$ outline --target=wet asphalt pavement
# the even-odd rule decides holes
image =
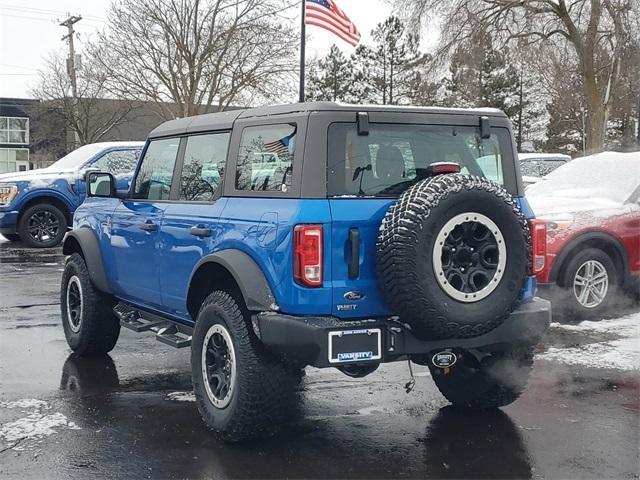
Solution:
[[[450,408],[434,386],[426,367],[415,366],[417,385],[409,395],[403,390],[409,376],[406,364],[387,364],[365,379],[351,379],[334,370],[309,369],[299,392],[299,408],[292,412],[284,432],[276,438],[237,445],[220,444],[207,432],[192,401],[188,349],[176,350],[156,342],[152,335],[122,331],[118,344],[108,357],[88,359],[74,357],[67,346],[60,323],[58,291],[64,260],[59,249],[35,251],[0,242],[0,478],[499,478],[639,478],[640,412],[640,306],[629,306],[616,318],[594,324],[554,325],[541,348],[526,392],[514,405],[492,412],[470,413]]]

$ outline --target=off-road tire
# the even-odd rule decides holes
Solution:
[[[458,353],[458,361],[450,368],[448,373],[443,369],[429,365],[432,376],[437,387],[444,397],[456,406],[474,409],[482,409],[502,407],[513,403],[522,393],[526,387],[533,362],[533,346],[520,346],[505,352],[497,352],[484,357],[480,361],[471,353]]]
[[[27,246],[35,248],[48,248],[56,246],[62,241],[67,230],[67,220],[63,212],[54,205],[39,203],[28,208],[21,213],[18,225],[17,232],[20,238]],[[50,240],[42,241],[36,241],[29,232],[29,221],[36,214],[50,215],[57,220],[58,224],[57,233]]]
[[[115,304],[114,298],[109,294],[99,291],[92,283],[83,257],[77,252],[67,258],[62,278],[60,299],[62,323],[66,339],[69,346],[75,353],[81,356],[88,356],[103,355],[112,350],[118,340],[120,329],[120,324],[114,315],[112,310]],[[74,289],[79,291],[81,299],[80,311],[77,322],[73,320],[74,314],[68,309],[68,290],[72,284]]]
[[[6,233],[8,234],[1,234],[10,242],[17,242],[21,241],[21,240],[20,236],[16,233],[12,234]]]
[[[248,326],[249,313],[241,302],[225,291],[215,291],[205,299],[199,311],[192,339],[191,361],[193,385],[198,408],[203,420],[219,439],[228,442],[236,442],[252,438],[272,435],[280,429],[293,399],[297,380],[289,367],[267,351]],[[223,408],[217,408],[210,399],[206,390],[202,370],[202,348],[208,331],[217,323],[225,328],[232,341],[236,364],[236,372],[231,396],[228,404]]]
[[[577,320],[590,319],[600,319],[605,313],[611,309],[619,292],[618,283],[619,274],[613,261],[606,253],[599,249],[595,248],[588,248],[577,253],[571,257],[566,265],[562,270],[559,280],[560,292],[560,296],[558,304],[559,311],[565,315],[573,317]],[[592,308],[588,308],[580,304],[574,292],[574,280],[579,268],[586,262],[591,260],[596,261],[605,268],[608,276],[608,286],[604,300],[598,305]]]
[[[424,339],[468,338],[484,334],[500,325],[518,304],[520,293],[527,279],[530,262],[530,249],[531,237],[528,224],[518,205],[504,187],[484,178],[452,173],[423,180],[406,190],[389,209],[382,222],[377,242],[377,271],[383,297],[394,313],[411,326],[415,335]],[[448,294],[438,281],[434,265],[433,254],[438,236],[450,220],[466,212],[477,212],[496,224],[504,240],[506,262],[502,276],[488,296],[477,301],[459,301]]]

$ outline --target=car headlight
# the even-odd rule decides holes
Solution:
[[[569,214],[559,214],[553,215],[539,217],[546,222],[548,232],[557,232],[565,230],[569,228],[573,224],[574,220],[573,215]]]
[[[18,192],[18,189],[16,185],[0,185],[0,206],[5,206],[9,205],[16,196]]]

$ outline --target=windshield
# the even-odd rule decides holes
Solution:
[[[328,192],[330,196],[396,196],[411,185],[429,175],[427,169],[434,162],[453,162],[460,165],[462,173],[485,177],[502,184],[504,180],[502,153],[510,144],[508,129],[494,128],[490,138],[482,139],[476,127],[418,125],[372,124],[368,135],[358,135],[355,123],[334,123],[328,129]]]
[[[636,188],[640,185],[640,153],[616,153],[607,152],[600,154],[576,159],[563,165],[549,174],[541,180],[528,188],[527,195],[536,196],[582,198],[586,199],[595,198],[602,198],[620,202],[627,201]]]
[[[52,169],[68,169],[80,167],[88,160],[104,149],[104,145],[94,144],[90,144],[81,147],[71,152],[47,168]]]
[[[563,160],[549,159],[530,159],[521,161],[521,169],[522,175],[538,177],[544,177],[567,162]]]

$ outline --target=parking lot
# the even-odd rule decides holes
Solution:
[[[515,404],[498,411],[467,413],[448,406],[429,377],[426,367],[414,366],[417,387],[408,395],[403,388],[410,376],[406,363],[387,364],[365,379],[352,379],[337,371],[309,369],[299,391],[299,407],[291,411],[285,431],[276,438],[237,445],[220,444],[205,430],[192,399],[188,349],[176,350],[160,344],[152,336],[123,330],[117,347],[105,358],[79,358],[70,354],[60,323],[58,291],[64,260],[60,249],[28,250],[0,239],[0,476],[19,478],[185,478],[189,477],[246,478],[638,478],[640,433],[640,306],[629,303],[616,316],[597,322],[554,323],[540,348],[527,391]]]

